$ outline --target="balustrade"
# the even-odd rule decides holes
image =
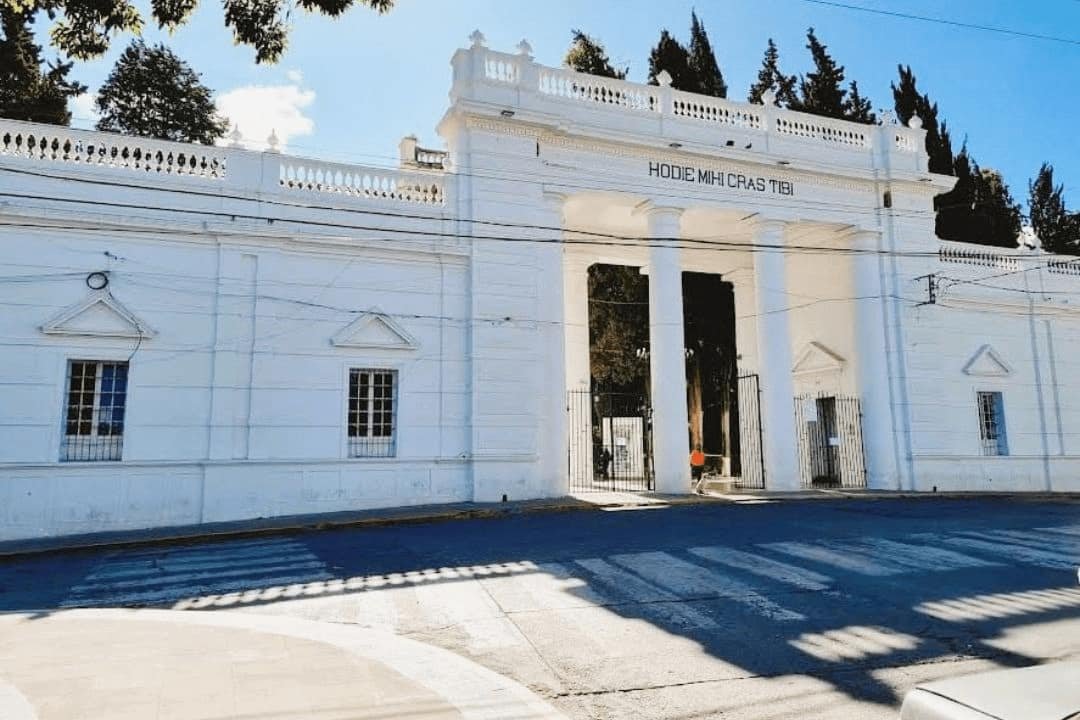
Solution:
[[[445,192],[442,179],[420,173],[409,173],[386,171],[301,159],[282,157],[279,166],[279,181],[281,188],[287,191],[302,191],[334,194],[362,198],[393,200],[430,205],[442,205],[445,201]]]

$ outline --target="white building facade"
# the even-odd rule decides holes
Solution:
[[[514,55],[488,50],[479,34],[454,56],[450,107],[438,128],[447,150],[429,152],[404,139],[399,167],[361,167],[230,147],[192,146],[0,120],[0,335],[0,541],[407,505],[559,496],[594,482],[602,449],[624,428],[632,444],[646,443],[644,460],[627,459],[657,492],[690,492],[682,274],[712,273],[731,285],[739,374],[755,382],[739,401],[740,461],[718,465],[738,485],[788,491],[816,483],[824,457],[838,483],[882,490],[1080,491],[1080,313],[1075,306],[1080,263],[1025,248],[999,250],[938,240],[931,201],[954,181],[927,173],[923,130],[889,123],[866,126],[539,66],[525,42]],[[590,392],[588,267],[597,264],[632,265],[648,276],[650,406],[638,421],[572,412],[570,395]]]

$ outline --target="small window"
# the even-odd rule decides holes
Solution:
[[[395,455],[397,371],[380,369],[351,369],[349,375],[348,414],[348,451],[350,457],[391,457]]]
[[[1007,441],[1003,405],[1002,392],[977,392],[982,452],[984,456],[1002,456],[1008,454]]]
[[[122,459],[128,368],[127,362],[103,362],[84,360],[71,360],[68,365],[67,392],[65,414],[65,430],[60,460],[65,461],[114,461]]]

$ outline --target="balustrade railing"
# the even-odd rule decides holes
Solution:
[[[972,247],[958,247],[954,245],[942,245],[938,250],[940,262],[994,268],[1009,271],[1021,270],[1021,262],[1017,257],[1001,252],[994,252]]]
[[[220,180],[226,176],[226,150],[216,147],[160,141],[151,139],[72,129],[67,127],[46,125],[0,119],[0,155],[41,162],[107,168],[212,180]]]
[[[417,172],[384,171],[298,158],[282,157],[279,166],[279,184],[283,190],[293,192],[300,191],[333,194],[361,198],[393,200],[430,205],[443,205],[445,201],[445,188],[442,178]]]
[[[527,43],[517,55],[492,51],[483,45],[483,36],[475,33],[473,46],[455,56],[455,90],[465,90],[473,80],[488,84],[494,89],[512,86],[522,94],[515,100],[496,90],[495,103],[522,103],[520,107],[527,107],[528,92],[537,96],[603,107],[612,111],[635,113],[641,116],[669,116],[683,120],[751,132],[793,140],[863,151],[874,150],[880,143],[882,152],[921,154],[923,131],[917,126],[905,128],[887,120],[884,127],[815,116],[769,105],[736,102],[680,91],[669,86],[641,84],[581,73],[564,68],[552,68],[533,63]]]

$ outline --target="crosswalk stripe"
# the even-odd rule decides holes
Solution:
[[[860,538],[855,544],[860,551],[898,565],[905,565],[916,569],[930,571],[948,571],[962,568],[994,566],[995,563],[953,551],[936,548],[924,545],[914,545],[881,538]]]
[[[707,615],[686,604],[679,602],[676,595],[646,581],[634,574],[615,566],[601,558],[576,559],[574,563],[585,569],[610,592],[638,603],[643,603],[642,611],[659,617],[675,625],[685,627],[708,628],[716,627],[717,623]]]
[[[683,560],[664,552],[655,551],[641,553],[613,555],[611,560],[651,582],[659,585],[681,596],[717,596],[727,598],[746,606],[755,612],[777,621],[793,621],[806,619],[804,615],[785,608],[758,593],[743,583],[730,577]]]
[[[324,570],[324,564],[317,560],[303,562],[272,565],[252,568],[244,567],[207,572],[168,573],[131,580],[119,580],[78,585],[71,588],[72,592],[83,592],[96,589],[110,590],[143,587],[154,585],[190,583],[219,578],[271,575],[283,571]]]
[[[1067,536],[1046,536],[1030,532],[1003,530],[987,530],[983,536],[989,535],[992,539],[1030,547],[1051,552],[1062,552],[1067,555],[1071,553],[1075,555],[1078,562],[1080,562],[1080,538],[1071,539]],[[978,537],[979,533],[962,533]]]
[[[181,573],[230,568],[239,566],[248,568],[314,561],[318,562],[313,553],[278,554],[249,558],[206,558],[201,562],[175,563],[167,559],[155,563],[143,562],[137,564],[127,563],[110,563],[86,576],[86,580],[120,580],[126,578],[137,578],[141,576],[155,577],[170,573]]]
[[[203,586],[169,587],[153,590],[115,594],[104,594],[81,597],[68,597],[59,603],[60,607],[84,607],[94,605],[157,604],[213,594],[217,595],[240,590],[252,590],[258,593],[264,593],[272,588],[292,586],[301,587],[309,583],[329,580],[334,577],[328,573],[316,573],[314,574],[292,575],[258,578],[258,587],[252,588],[253,581],[249,579],[217,582]]]
[[[742,570],[808,591],[818,591],[828,589],[833,581],[829,576],[770,559],[761,555],[745,552],[722,546],[690,547],[687,552],[713,562]]]
[[[1080,536],[1080,525],[1070,525],[1066,526],[1048,527],[1036,528],[1036,530],[1057,533],[1074,536]]]
[[[761,544],[760,547],[772,550],[789,555],[833,566],[841,569],[865,575],[880,577],[898,574],[910,571],[903,568],[855,555],[843,550],[837,551],[821,545],[790,541]]]
[[[565,565],[558,563],[529,563],[533,571],[495,578],[486,578],[481,581],[486,589],[507,614],[522,612],[608,605],[613,601],[591,586],[581,577],[576,575]]]
[[[1075,569],[1076,563],[1061,555],[1019,545],[1008,544],[992,538],[984,539],[954,535],[946,535],[926,534],[926,539],[932,542],[943,542],[953,546],[975,550],[992,555],[1008,558],[1013,561],[1054,569]]]

